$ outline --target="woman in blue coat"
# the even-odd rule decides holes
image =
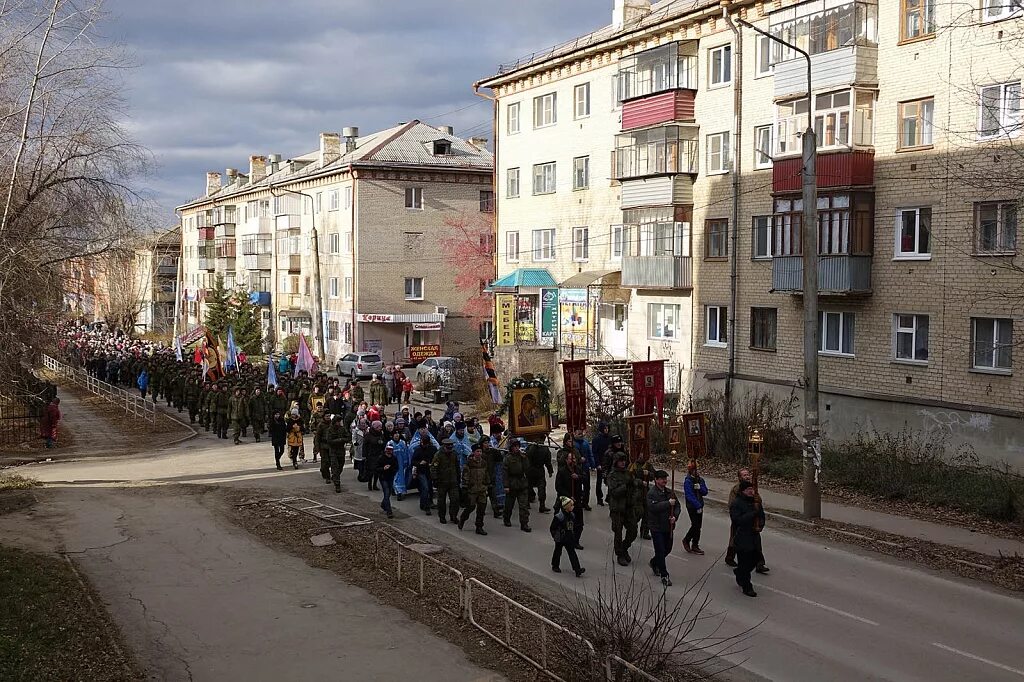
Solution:
[[[400,502],[403,498],[407,491],[409,471],[411,464],[412,451],[409,445],[402,437],[402,432],[396,428],[389,444],[393,449],[394,454],[397,461],[397,471],[393,483],[393,490]]]

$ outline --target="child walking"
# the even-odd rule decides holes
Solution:
[[[292,423],[287,439],[287,443],[289,447],[289,455],[294,468],[298,469],[298,458],[303,446],[303,442],[302,427],[301,423],[296,421]]]
[[[576,551],[576,545],[575,524],[573,512],[575,507],[574,501],[570,497],[560,496],[557,501],[555,513],[550,526],[550,531],[555,544],[552,560],[552,570],[557,573],[561,572],[560,563],[563,548],[567,554],[572,568],[576,576],[580,577],[586,570],[581,567]]]

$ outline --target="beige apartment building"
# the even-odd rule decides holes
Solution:
[[[205,299],[219,275],[229,288],[244,287],[261,308],[269,350],[275,349],[286,336],[301,333],[315,340],[316,294],[312,232],[315,225],[318,243],[324,347],[316,352],[331,364],[350,352],[377,352],[387,362],[407,357],[409,346],[436,345],[444,355],[479,342],[479,320],[463,315],[463,306],[471,293],[457,289],[441,243],[451,232],[445,218],[493,212],[493,158],[482,139],[461,140],[450,127],[436,128],[416,120],[361,137],[357,128],[345,128],[342,134],[321,132],[319,150],[284,160],[278,154],[251,156],[248,175],[230,168],[224,173],[208,172],[206,194],[179,207],[183,231],[183,329],[202,323]]]
[[[544,288],[584,288],[597,320],[591,338],[594,358],[666,358],[680,375],[680,393],[700,395],[731,384],[738,396],[752,389],[802,397],[801,137],[810,107],[818,142],[821,415],[826,435],[838,437],[860,428],[941,430],[958,442],[970,442],[986,460],[1024,462],[1024,381],[1012,353],[1022,334],[1021,270],[1016,233],[1020,184],[1006,180],[1022,176],[1020,90],[1024,17],[1019,6],[1005,0],[775,1],[615,0],[610,26],[508,65],[479,83],[496,97],[497,254],[499,293],[496,322],[502,340],[502,302],[528,330],[504,335],[507,344],[531,347],[544,341],[532,335],[532,296]],[[810,100],[804,57],[739,24],[741,19],[811,54]],[[543,282],[536,290],[515,284]]]

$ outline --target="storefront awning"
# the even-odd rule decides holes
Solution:
[[[593,284],[607,275],[619,272],[619,269],[604,270],[586,271],[580,272],[568,278],[559,285],[562,288],[584,288]],[[613,286],[619,286],[617,282]]]
[[[584,271],[570,277],[558,285],[563,289],[579,289],[593,287],[593,294],[600,293],[600,302],[604,304],[618,304],[629,305],[631,290],[621,287],[621,271],[617,269]]]
[[[446,313],[415,313],[405,314],[383,313],[357,313],[356,320],[363,323],[381,323],[385,324],[400,323],[443,323],[446,317]]]
[[[558,285],[547,269],[526,269],[520,268],[497,280],[484,290],[488,293],[515,293],[521,288],[557,287]]]

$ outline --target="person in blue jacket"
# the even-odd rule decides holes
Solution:
[[[689,553],[703,555],[704,551],[699,546],[703,518],[704,498],[709,492],[706,483],[697,470],[697,462],[692,459],[688,461],[687,475],[684,481],[685,502],[690,522],[690,527],[683,540],[684,549]]]
[[[581,470],[583,486],[582,495],[582,509],[586,511],[591,511],[590,500],[590,492],[591,488],[590,475],[591,470],[598,469],[591,446],[585,436],[585,432],[583,428],[576,428],[574,435],[574,444],[578,457],[578,463]]]
[[[392,433],[392,438],[389,444],[392,447],[394,455],[397,461],[397,470],[392,484],[393,490],[399,501],[403,500],[407,491],[409,474],[411,465],[412,451],[409,445],[402,437],[402,433],[398,428]]]
[[[142,400],[145,400],[149,383],[149,375],[146,369],[143,369],[140,373],[137,380],[137,386],[140,392]]]

